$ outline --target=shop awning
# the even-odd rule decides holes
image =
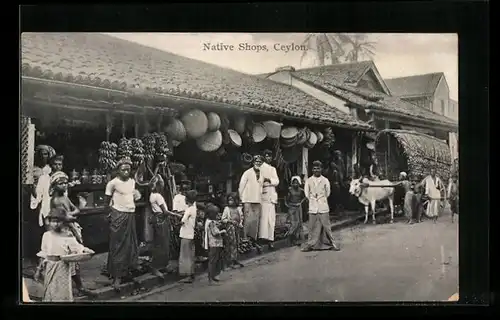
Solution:
[[[426,176],[429,172],[430,168],[435,168],[438,174],[442,177],[447,177],[451,168],[451,155],[449,147],[444,141],[431,136],[413,131],[387,129],[389,130],[383,130],[377,135],[376,148],[378,154],[379,162],[384,162],[384,153],[390,153],[389,157],[396,160],[397,164],[389,162],[387,164],[389,171],[394,171],[395,167],[401,171],[407,171],[414,175],[421,175]],[[397,172],[392,173],[397,175]]]

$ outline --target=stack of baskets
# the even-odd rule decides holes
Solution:
[[[296,145],[298,140],[298,136],[299,130],[295,127],[286,127],[281,130],[281,146],[284,148],[288,148],[292,147]]]

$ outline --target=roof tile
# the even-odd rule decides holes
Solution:
[[[21,38],[22,44],[22,73],[26,76],[55,79],[70,82],[83,83],[100,87],[127,90],[136,87],[146,88],[155,92],[222,102],[256,111],[267,110],[276,113],[304,117],[312,120],[361,128],[370,128],[369,125],[331,107],[293,87],[185,57],[102,34],[90,33],[23,33]]]
[[[444,74],[440,72],[438,73],[434,73],[404,77],[385,79],[384,80],[389,88],[393,96],[401,97],[414,96],[433,95],[439,83],[439,81]]]

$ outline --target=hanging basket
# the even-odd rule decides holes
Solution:
[[[230,127],[230,121],[226,114],[220,114],[219,117],[221,122],[220,129],[222,131],[227,131]]]
[[[172,139],[178,141],[185,141],[187,136],[186,130],[183,123],[178,119],[173,119],[171,123],[169,124],[164,128],[164,132]]]
[[[181,120],[186,130],[187,136],[191,138],[196,139],[200,138],[207,133],[208,127],[208,121],[207,117],[203,111],[197,110],[196,109],[188,112],[181,117]]]
[[[196,143],[200,150],[207,152],[213,152],[220,148],[222,144],[222,135],[220,131],[217,131],[213,132],[209,132],[204,135],[196,140]]]
[[[295,138],[289,139],[282,139],[281,138],[280,143],[283,148],[288,148],[293,147],[297,145],[297,135]]]
[[[254,142],[258,143],[264,141],[267,136],[267,134],[264,125],[260,124],[255,124],[252,129],[252,137]]]
[[[311,132],[310,137],[305,144],[305,147],[310,149],[314,147],[316,145],[317,141],[317,137],[315,133],[313,132]]]
[[[208,131],[211,132],[219,130],[221,127],[221,120],[218,114],[214,112],[210,112],[207,114],[208,126]]]
[[[282,126],[282,124],[278,122],[274,121],[264,121],[263,124],[265,128],[267,136],[268,137],[272,139],[279,139],[280,137]]]
[[[317,137],[317,141],[318,139],[317,143],[321,143],[322,142],[324,138],[323,133],[322,133],[319,131],[315,132],[315,133]]]
[[[242,139],[240,135],[234,130],[229,129],[228,132],[229,140],[232,145],[236,147],[241,147],[242,145]]]
[[[306,129],[305,128],[301,130],[300,130],[297,136],[297,142],[295,142],[299,145],[302,145],[306,143],[308,139],[309,136]]]
[[[289,140],[293,139],[297,136],[299,131],[298,130],[296,127],[286,127],[282,129],[280,134],[281,136],[284,140]]]

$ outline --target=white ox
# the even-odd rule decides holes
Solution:
[[[388,199],[390,208],[391,218],[390,223],[393,223],[394,215],[394,186],[396,185],[388,180],[380,180],[372,181],[366,178],[362,179],[353,179],[350,183],[349,193],[357,197],[359,202],[364,205],[365,213],[365,218],[364,223],[366,224],[368,220],[369,206],[371,207],[373,224],[376,224],[375,211],[376,203],[383,200]]]

